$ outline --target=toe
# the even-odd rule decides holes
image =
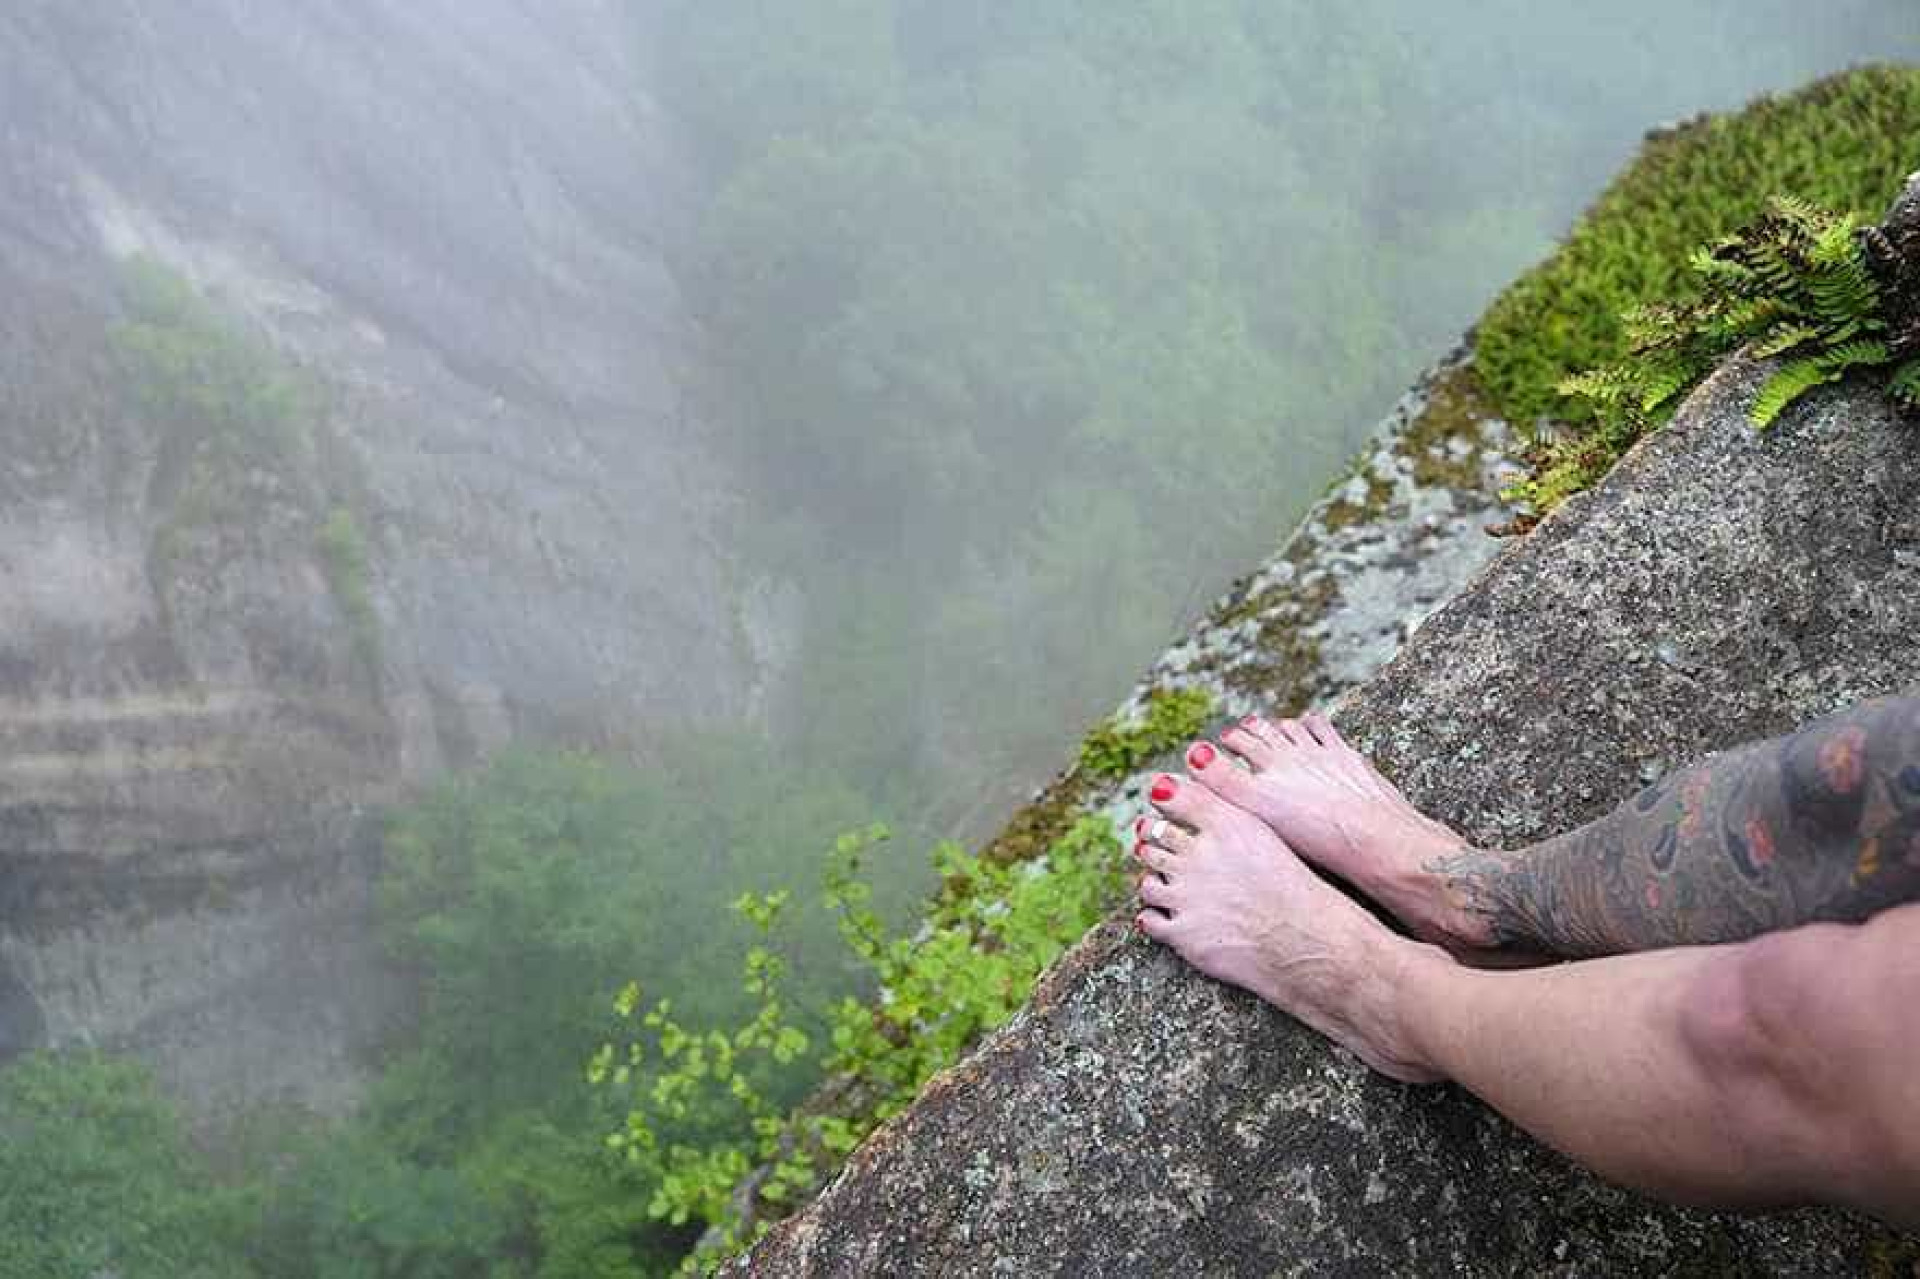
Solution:
[[[1330,720],[1323,714],[1312,712],[1304,716],[1301,722],[1306,731],[1322,746],[1344,746],[1345,744]]]
[[[1250,715],[1240,721],[1238,727],[1263,741],[1276,752],[1290,745],[1274,723],[1260,716]]]
[[[1274,726],[1277,733],[1288,745],[1301,748],[1313,748],[1317,743],[1300,721],[1288,719],[1279,721]]]
[[[1148,908],[1137,913],[1134,921],[1136,930],[1154,940],[1163,944],[1170,944],[1175,931],[1172,920],[1162,912]]]
[[[1209,742],[1195,742],[1187,752],[1187,762],[1190,775],[1215,795],[1239,808],[1252,808],[1260,793],[1253,774],[1239,767],[1229,758],[1220,754]]]
[[[1196,770],[1196,780],[1182,780],[1163,773],[1156,778],[1149,795],[1154,805],[1162,814],[1196,831],[1224,825],[1238,809],[1211,788],[1211,778],[1200,776],[1200,772],[1226,774],[1230,771],[1241,779],[1249,778],[1230,763],[1219,759],[1216,752],[1214,759],[1205,770]]]
[[[1133,853],[1138,861],[1150,870],[1163,875],[1175,869],[1179,860],[1179,855],[1157,845],[1146,843],[1138,843],[1134,846]]]
[[[1269,743],[1242,725],[1233,725],[1220,736],[1221,745],[1247,763],[1248,767],[1257,773],[1265,770],[1272,763],[1275,752]]]
[[[1137,894],[1143,903],[1154,910],[1170,916],[1176,914],[1176,891],[1167,881],[1155,873],[1142,876],[1137,885]]]
[[[1189,851],[1193,838],[1186,830],[1162,817],[1155,815],[1138,818],[1134,825],[1136,844],[1156,845],[1167,852],[1179,854]]]

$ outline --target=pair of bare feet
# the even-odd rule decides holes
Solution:
[[[1428,864],[1466,848],[1459,836],[1420,814],[1367,760],[1347,745],[1324,716],[1310,715],[1296,721],[1247,718],[1220,735],[1221,750],[1203,740],[1187,750],[1188,777],[1156,776],[1149,797],[1159,816],[1139,819],[1135,855],[1143,862],[1137,927],[1211,977],[1240,986],[1301,1019],[1387,1075],[1415,1083],[1439,1078],[1407,1040],[1395,1009],[1406,964],[1439,958],[1438,949],[1398,936],[1315,872],[1315,867],[1345,879],[1400,917],[1423,941],[1456,950],[1487,945],[1484,923],[1451,901]]]

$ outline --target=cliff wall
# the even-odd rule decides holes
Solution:
[[[646,19],[614,2],[477,0],[282,6],[31,0],[0,12],[0,543],[0,1053],[41,1042],[139,1050],[204,1114],[277,1097],[331,1110],[348,1104],[386,996],[366,915],[370,806],[519,732],[551,732],[645,750],[650,725],[746,713],[761,669],[737,626],[728,566],[715,545],[727,491],[681,385],[699,350],[668,263],[686,221],[693,179],[672,122],[647,94]],[[280,369],[268,382],[312,391],[276,454],[253,438],[220,454],[193,413],[166,412],[126,366],[127,282],[136,265],[178,279]]]

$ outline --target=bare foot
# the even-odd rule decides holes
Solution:
[[[1441,1077],[1421,1061],[1405,1038],[1396,1009],[1402,969],[1438,951],[1397,936],[1303,864],[1265,822],[1200,785],[1161,774],[1149,795],[1164,819],[1151,822],[1135,853],[1150,871],[1141,877],[1138,927],[1211,977],[1243,988],[1291,1014],[1349,1050],[1377,1071],[1406,1082],[1428,1082]]]
[[[1221,744],[1246,765],[1242,768],[1203,741],[1190,748],[1187,761],[1194,778],[1216,794],[1259,818],[1309,862],[1344,878],[1400,917],[1418,936],[1453,947],[1471,949],[1495,945],[1485,920],[1454,901],[1430,866],[1434,861],[1469,850],[1467,842],[1447,827],[1420,814],[1370,763],[1346,744],[1323,715],[1310,714],[1299,720],[1268,721],[1250,716],[1221,735]]]

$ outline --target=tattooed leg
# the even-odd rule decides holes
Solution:
[[[1589,956],[1677,945],[1727,942],[1815,921],[1857,922],[1902,902],[1920,900],[1920,697],[1889,697],[1815,721],[1792,735],[1738,748],[1681,771],[1585,827],[1514,853],[1462,850],[1426,862],[1452,904],[1483,924],[1474,941],[1569,956]]]

